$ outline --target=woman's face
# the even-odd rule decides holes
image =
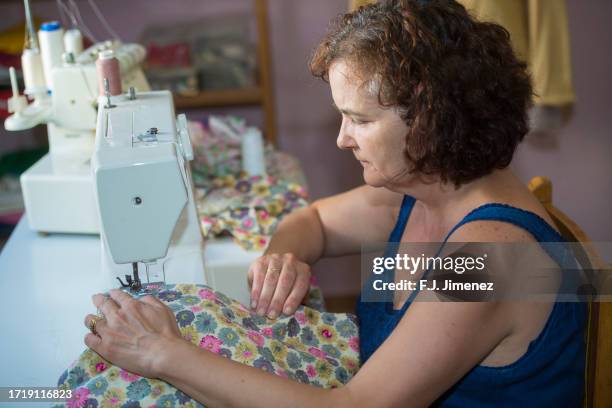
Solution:
[[[338,147],[342,149],[351,150],[363,167],[365,183],[374,187],[392,187],[400,184],[404,184],[409,176],[409,165],[404,154],[406,146],[406,136],[408,132],[408,128],[399,115],[396,109],[382,107],[378,102],[377,94],[363,86],[363,80],[357,77],[344,61],[340,60],[331,65],[329,72],[329,79],[334,103],[342,115],[342,123],[337,140]]]

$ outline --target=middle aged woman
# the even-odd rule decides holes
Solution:
[[[249,268],[254,311],[272,318],[293,313],[307,292],[311,265],[320,258],[360,253],[362,242],[560,242],[561,238],[547,213],[508,168],[516,147],[527,131],[526,112],[533,95],[525,65],[514,57],[507,32],[499,26],[474,20],[461,5],[452,0],[392,0],[372,5],[343,16],[318,47],[311,63],[314,74],[329,81],[335,105],[343,117],[336,145],[352,153],[363,167],[364,186],[317,202],[284,218],[264,255]],[[152,296],[137,300],[122,292],[112,291],[111,300],[96,294],[94,302],[107,317],[96,325],[99,336],[88,334],[85,343],[111,362],[133,372],[165,380],[207,406],[335,406],[472,406],[580,406],[583,394],[585,306],[579,303],[535,302],[417,302],[422,293],[412,292],[395,298],[391,304],[359,303],[362,368],[346,386],[331,391],[304,385],[242,365],[196,347],[180,338],[173,314]]]

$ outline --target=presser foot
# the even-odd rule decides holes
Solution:
[[[128,275],[124,275],[126,282],[123,281],[120,277],[116,277],[120,284],[120,289],[127,292],[130,292],[133,296],[140,297],[148,295],[156,295],[160,291],[164,284],[162,281],[158,282],[148,282],[143,284],[140,279],[138,271],[138,265],[135,261],[133,264],[132,262],[133,272],[132,276]]]
[[[126,283],[123,282],[120,277],[116,277],[120,284],[122,289],[128,289],[132,292],[139,292],[142,288],[142,284],[139,275],[138,270],[138,266],[137,262],[132,262],[133,273],[133,277],[129,275],[125,275]]]

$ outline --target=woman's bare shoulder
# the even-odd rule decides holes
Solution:
[[[365,185],[337,195],[316,201],[313,206],[317,211],[326,239],[326,254],[331,255],[358,253],[363,242],[382,242],[386,240],[395,222],[402,200],[403,195],[381,188],[375,188]]]
[[[506,221],[498,220],[477,220],[465,224],[458,228],[449,238],[449,242],[535,242],[536,238],[525,228]],[[529,211],[556,230],[556,228],[549,218],[535,212]]]

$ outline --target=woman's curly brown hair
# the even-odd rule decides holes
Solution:
[[[509,165],[517,145],[528,131],[527,111],[530,106],[533,92],[526,64],[518,60],[512,49],[508,32],[499,25],[478,21],[468,14],[464,7],[453,0],[390,0],[366,6],[342,16],[316,49],[310,63],[311,72],[328,82],[328,71],[333,62],[341,59],[352,65],[366,81],[377,84],[378,98],[382,106],[397,107],[408,128],[406,156],[413,166],[412,172],[425,175],[438,175],[442,181],[454,183],[457,187]]]

